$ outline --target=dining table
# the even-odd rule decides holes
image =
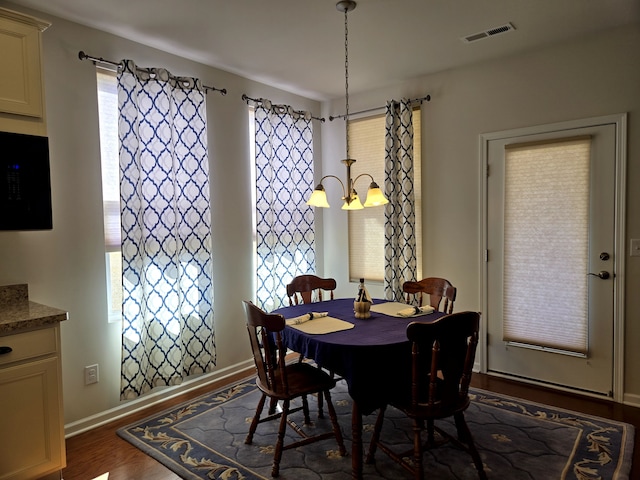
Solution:
[[[417,309],[406,317],[407,310],[416,308],[405,304],[373,298],[369,319],[355,318],[353,298],[343,298],[306,304],[302,304],[279,308],[271,312],[281,314],[287,319],[308,318],[307,314],[313,313],[313,319],[293,326],[290,320],[281,335],[284,347],[314,361],[318,366],[336,374],[345,380],[352,403],[352,478],[361,480],[363,468],[362,417],[370,414],[380,407],[392,402],[400,396],[409,394],[411,382],[411,344],[406,336],[406,326],[413,321],[432,322],[446,314],[442,312],[421,312]]]

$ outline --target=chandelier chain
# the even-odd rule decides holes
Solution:
[[[348,48],[348,22],[347,18],[348,14],[348,9],[345,8],[344,13],[344,17],[345,40],[344,44],[345,48],[345,64],[344,62],[345,70],[345,102],[346,104],[345,115],[346,129],[345,127],[346,157],[347,159],[350,158],[349,151],[349,75]]]

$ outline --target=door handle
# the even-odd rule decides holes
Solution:
[[[598,273],[589,273],[586,275],[590,275],[599,277],[601,279],[605,280],[610,278],[610,273],[607,271],[601,271]]]

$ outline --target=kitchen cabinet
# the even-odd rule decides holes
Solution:
[[[44,135],[46,131],[44,116],[44,95],[41,50],[41,34],[50,24],[45,21],[11,10],[0,8],[0,67],[2,71],[0,78],[0,129],[13,132]]]
[[[61,470],[66,466],[62,396],[60,343],[60,321],[67,318],[66,312],[22,299],[3,304],[3,291],[8,287],[0,287],[0,431],[2,435],[0,446],[0,480],[47,479],[59,479]],[[26,285],[10,287],[25,287],[21,291],[26,292]]]

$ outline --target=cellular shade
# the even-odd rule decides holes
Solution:
[[[505,148],[504,248],[504,281],[503,328],[504,340],[578,353],[588,353],[588,316],[587,295],[590,156],[590,138],[577,138],[559,142],[518,145]]]

